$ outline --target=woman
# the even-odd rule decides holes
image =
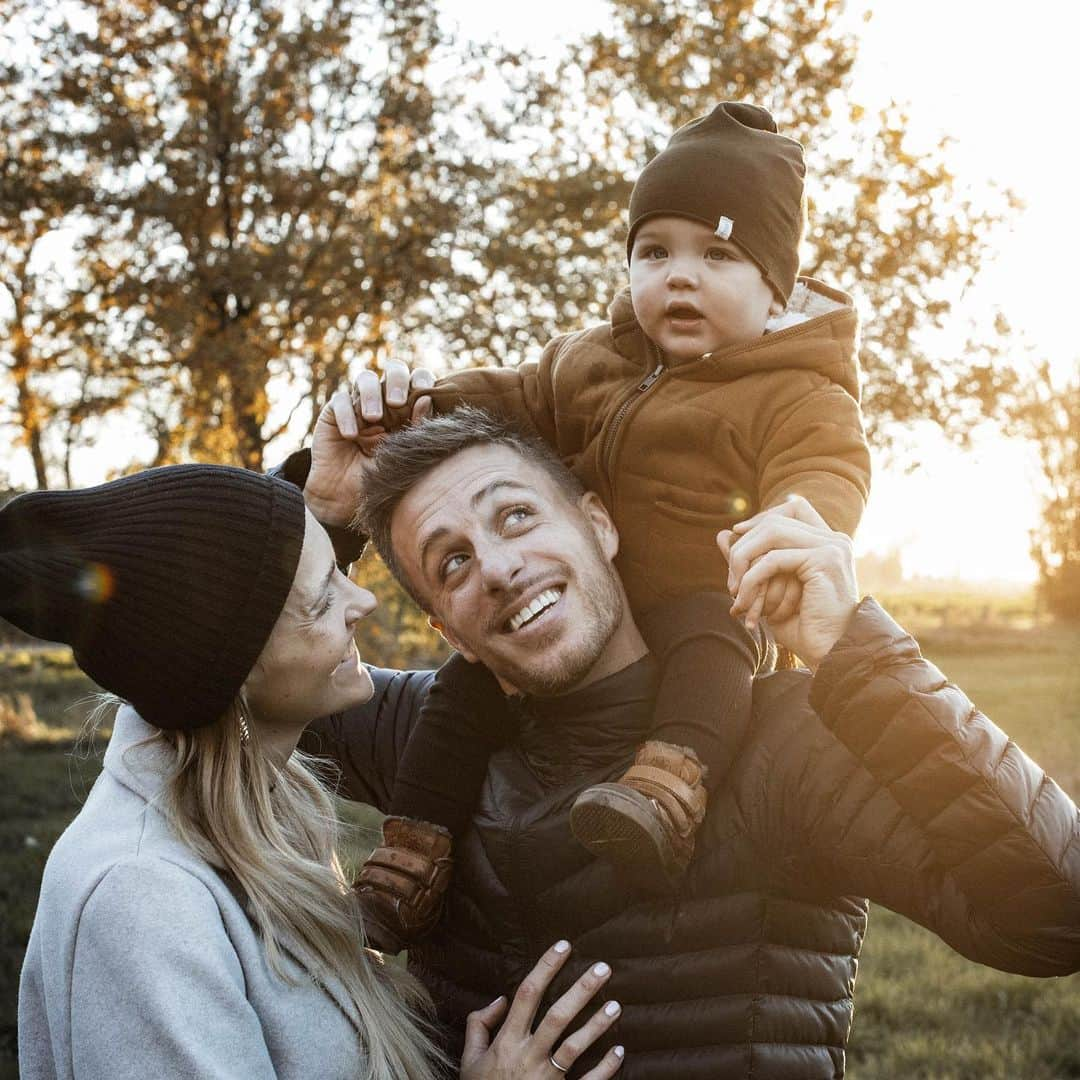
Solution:
[[[354,625],[374,608],[374,598],[338,571],[329,539],[292,486],[269,477],[219,466],[178,466],[149,471],[84,491],[30,493],[0,509],[0,615],[38,637],[69,642],[83,671],[127,703],[118,712],[102,775],[49,859],[20,984],[19,1051],[23,1078],[148,1076],[418,1079],[436,1074],[441,1064],[423,1019],[427,1004],[422,988],[404,972],[365,950],[359,910],[335,856],[334,814],[330,798],[295,743],[309,721],[366,699],[373,687],[353,643]],[[560,1041],[565,1017],[576,1015],[609,975],[604,965],[585,973],[531,1034],[536,1005],[570,950],[562,943],[550,950],[509,1007],[501,999],[472,1017],[460,1076],[475,1080],[501,1076],[558,1078],[615,1019],[617,1004],[600,1009],[570,1038]],[[621,1063],[621,1048],[586,1074],[592,1080],[612,1076]]]

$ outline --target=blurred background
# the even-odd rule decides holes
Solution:
[[[196,460],[266,467],[305,442],[322,402],[351,371],[395,357],[436,369],[534,359],[551,335],[598,321],[625,278],[625,206],[635,174],[678,126],[726,98],[758,102],[807,147],[810,211],[801,271],[853,293],[862,317],[863,404],[875,455],[874,491],[858,540],[861,583],[918,633],[928,654],[1075,795],[1080,780],[1080,381],[1072,268],[1080,243],[1072,135],[1080,85],[1074,53],[1080,17],[1064,0],[1030,0],[1026,5],[816,0],[549,0],[536,6],[449,0],[0,0],[0,501],[34,487],[84,486],[145,466]],[[864,953],[849,1071],[850,1077],[1080,1077],[1080,982],[1009,978],[963,962],[923,932],[877,911]],[[15,1075],[15,992],[46,853],[97,775],[100,748],[73,749],[90,688],[64,649],[37,646],[0,624],[0,1076]],[[361,654],[386,666],[430,666],[443,650],[377,561],[364,559],[356,571],[380,596],[381,608],[361,628]]]

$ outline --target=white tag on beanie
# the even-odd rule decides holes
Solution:
[[[733,220],[725,216],[721,216],[714,232],[715,237],[726,240],[730,238],[733,230]]]

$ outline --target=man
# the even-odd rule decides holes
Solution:
[[[376,460],[349,458],[354,481],[367,489],[367,523],[393,567],[454,645],[489,666],[506,687],[561,687],[529,696],[513,740],[493,756],[471,829],[461,843],[443,918],[408,962],[430,989],[459,1046],[464,1014],[515,984],[549,942],[565,936],[576,944],[569,979],[600,958],[612,964],[611,992],[624,1009],[612,1036],[627,1047],[626,1077],[837,1077],[843,1074],[856,968],[870,898],[929,927],[967,958],[1033,976],[1067,974],[1080,969],[1080,835],[1075,805],[921,656],[915,644],[872,600],[857,601],[850,544],[798,501],[724,536],[738,611],[773,573],[795,573],[805,593],[798,612],[774,628],[778,638],[817,670],[771,674],[756,681],[752,729],[727,785],[712,805],[679,896],[641,897],[569,839],[569,808],[584,786],[619,776],[649,723],[657,672],[636,629],[612,562],[619,537],[596,496],[573,497],[544,446],[483,417],[450,415],[405,429],[385,441]],[[375,671],[373,702],[320,724],[316,749],[341,763],[346,795],[386,808],[398,760],[431,680],[430,674]],[[309,503],[326,521],[342,523],[349,500],[336,488],[346,464],[328,470],[322,446],[308,485]],[[536,632],[520,639],[507,631],[506,614],[540,584],[560,596]],[[576,1076],[593,1057],[552,1063]],[[508,514],[528,518],[507,528]]]

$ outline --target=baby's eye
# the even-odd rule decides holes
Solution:
[[[648,245],[640,252],[642,259],[654,261],[662,259],[667,256],[667,252],[665,248],[659,245]]]
[[[715,247],[707,249],[706,258],[719,261],[733,260],[737,257],[728,249],[720,247]]]

